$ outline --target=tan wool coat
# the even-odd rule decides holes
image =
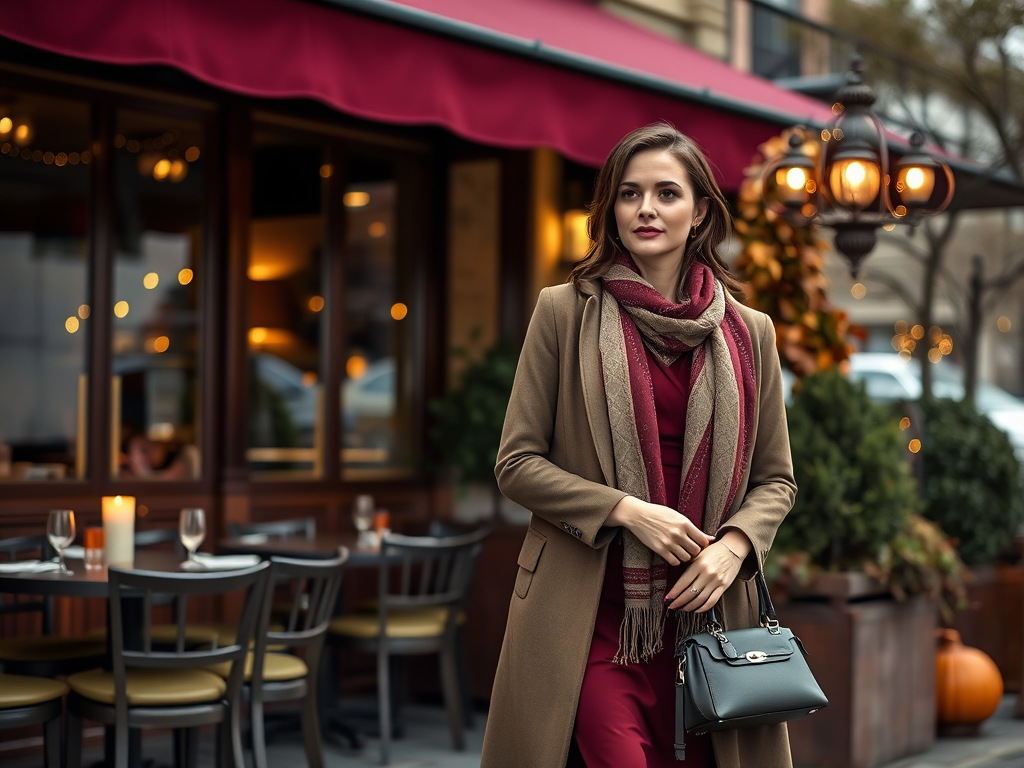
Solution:
[[[542,290],[526,337],[506,417],[496,471],[502,493],[534,513],[518,561],[519,566],[488,716],[481,768],[564,768],[568,759],[577,706],[599,604],[608,546],[619,529],[602,525],[624,493],[616,489],[611,433],[601,373],[598,341],[601,295],[600,283],[590,281]],[[751,335],[758,397],[752,457],[721,533],[733,527],[745,533],[754,546],[737,580],[722,598],[726,628],[753,626],[759,621],[756,591],[750,579],[757,563],[767,555],[778,527],[794,502],[795,492],[781,378],[773,325],[767,315],[735,304]],[[712,740],[719,768],[788,768],[792,765],[786,726],[781,725],[715,733]]]

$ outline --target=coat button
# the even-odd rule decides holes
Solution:
[[[572,526],[566,522],[561,522],[561,525],[566,532],[571,532],[571,530]]]

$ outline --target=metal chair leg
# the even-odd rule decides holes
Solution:
[[[465,727],[469,730],[474,730],[475,722],[472,699],[472,689],[469,670],[464,627],[458,627],[456,634],[456,657],[458,661],[458,676],[461,702]]]
[[[67,713],[66,763],[67,768],[81,768],[82,748],[82,730],[83,724],[81,719],[73,712],[69,709]]]
[[[378,662],[377,666],[378,682],[378,709],[381,746],[381,765],[388,765],[390,760],[391,722],[389,658],[386,648],[386,643],[382,638],[378,652]]]
[[[61,760],[61,720],[59,717],[47,721],[44,726],[44,760],[46,768],[60,768]]]
[[[324,768],[323,746],[321,734],[317,701],[316,681],[311,675],[307,680],[307,693],[302,702],[302,727],[307,761],[309,768]]]
[[[254,768],[267,768],[266,739],[263,700],[254,695],[250,703],[250,734]]]
[[[459,751],[465,750],[466,746],[463,731],[463,716],[461,702],[461,693],[458,678],[458,663],[455,657],[455,642],[446,642],[440,654],[440,666],[442,686],[448,718],[453,740],[454,748]]]

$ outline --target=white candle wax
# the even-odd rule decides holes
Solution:
[[[102,514],[105,542],[105,560],[108,565],[123,566],[132,566],[134,561],[134,536],[135,498],[128,496],[116,496],[112,497],[102,497]]]

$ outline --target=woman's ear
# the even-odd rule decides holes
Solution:
[[[709,200],[705,196],[698,205],[694,215],[694,220],[692,226],[695,228],[701,224],[702,224],[707,214],[709,205]]]

